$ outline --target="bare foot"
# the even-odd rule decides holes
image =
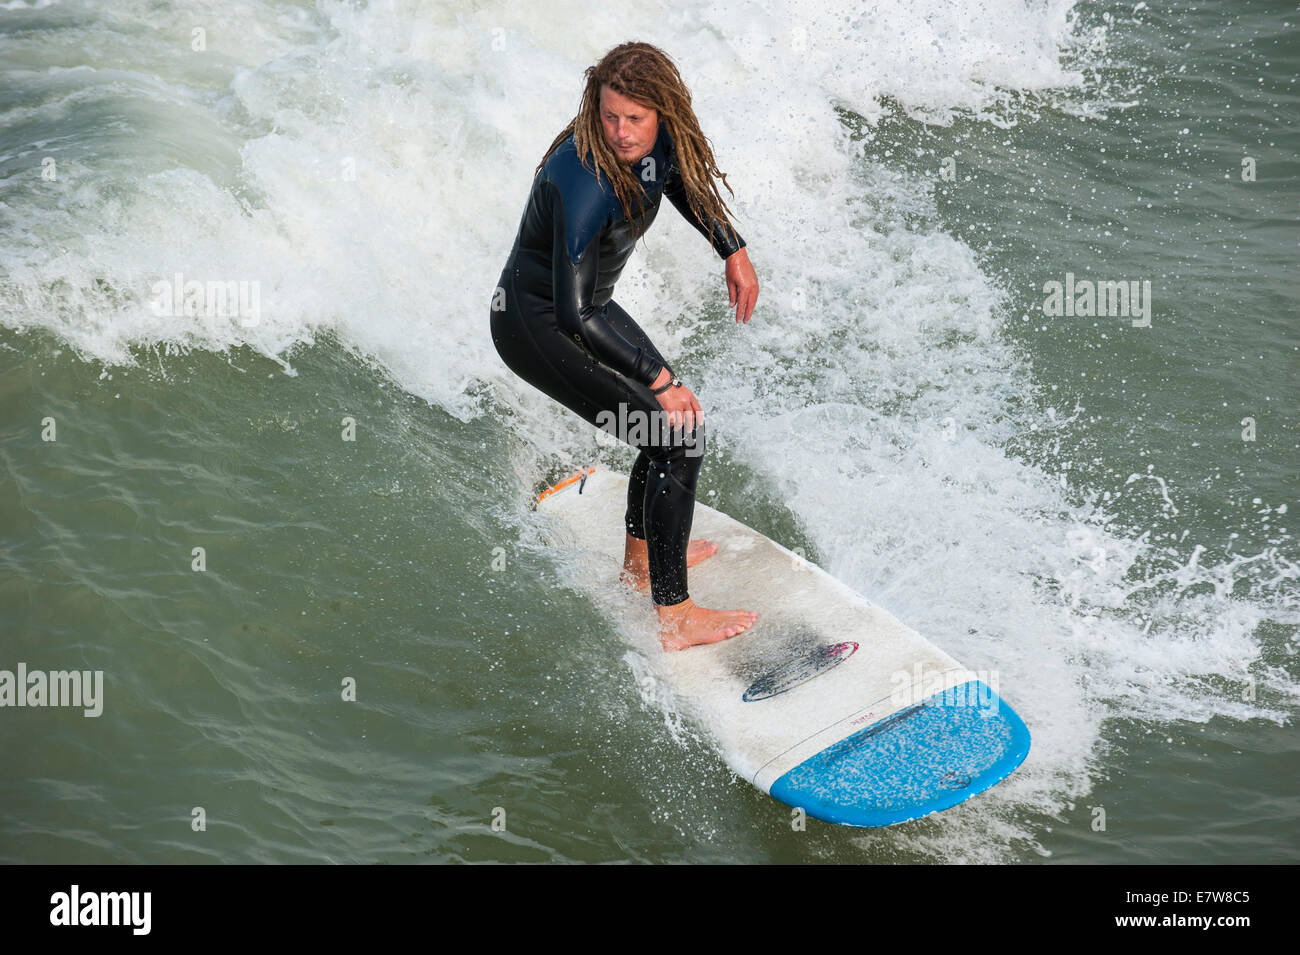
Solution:
[[[688,597],[679,604],[668,606],[657,606],[660,622],[660,640],[664,649],[679,650],[695,645],[714,643],[732,637],[751,627],[757,619],[757,613],[745,610],[715,610],[699,607]]]
[[[650,585],[647,548],[646,542],[626,535],[625,559],[623,570],[620,575],[620,580],[642,592],[648,592]],[[689,541],[686,557],[686,566],[690,568],[718,552],[718,545],[713,541],[702,539]]]

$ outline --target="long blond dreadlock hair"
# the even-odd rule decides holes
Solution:
[[[627,218],[631,218],[634,203],[644,222],[645,195],[635,174],[620,162],[604,138],[599,102],[603,85],[639,104],[655,110],[676,147],[677,164],[690,209],[699,221],[706,224],[711,217],[724,224],[735,241],[735,230],[729,218],[730,210],[722,199],[714,179],[720,179],[730,195],[735,196],[723,173],[718,170],[709,141],[702,132],[691,105],[691,95],[672,60],[660,49],[645,42],[627,42],[614,47],[584,73],[586,81],[579,112],[552,143],[534,173],[569,135],[574,134],[577,153],[584,167],[598,169],[612,185]]]

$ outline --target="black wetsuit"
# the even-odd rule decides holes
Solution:
[[[580,164],[572,135],[550,155],[534,179],[512,251],[501,274],[490,312],[491,334],[499,354],[512,371],[595,426],[604,427],[622,406],[647,418],[663,416],[662,408],[650,388],[664,367],[675,374],[636,322],[611,298],[614,286],[643,229],[635,202],[629,222],[606,177]],[[607,429],[640,451],[630,476],[625,524],[629,535],[647,541],[652,599],[661,606],[687,599],[686,553],[704,444],[703,423],[687,434],[681,429]],[[653,150],[631,166],[646,194],[645,229],[653,222],[664,194],[724,260],[746,244],[738,234],[733,239],[721,222],[700,223],[692,214],[675,163],[675,148],[662,122]]]

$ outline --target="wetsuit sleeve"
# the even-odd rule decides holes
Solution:
[[[690,207],[683,182],[674,161],[670,166],[665,176],[664,185],[664,194],[684,218],[709,240],[712,246],[721,258],[725,259],[747,245],[745,241],[736,231],[734,239],[725,224],[711,217],[704,224],[698,220]]]
[[[564,333],[579,343],[597,359],[633,380],[652,386],[664,366],[649,353],[630,342],[606,320],[600,307],[593,304],[598,275],[600,237],[604,223],[600,208],[593,203],[566,210],[565,196],[559,187],[552,181],[549,186],[553,227],[552,267],[554,308],[557,323]]]

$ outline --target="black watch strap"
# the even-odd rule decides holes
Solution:
[[[652,394],[659,394],[672,387],[681,385],[681,380],[674,375],[665,384],[657,388],[651,388]]]

